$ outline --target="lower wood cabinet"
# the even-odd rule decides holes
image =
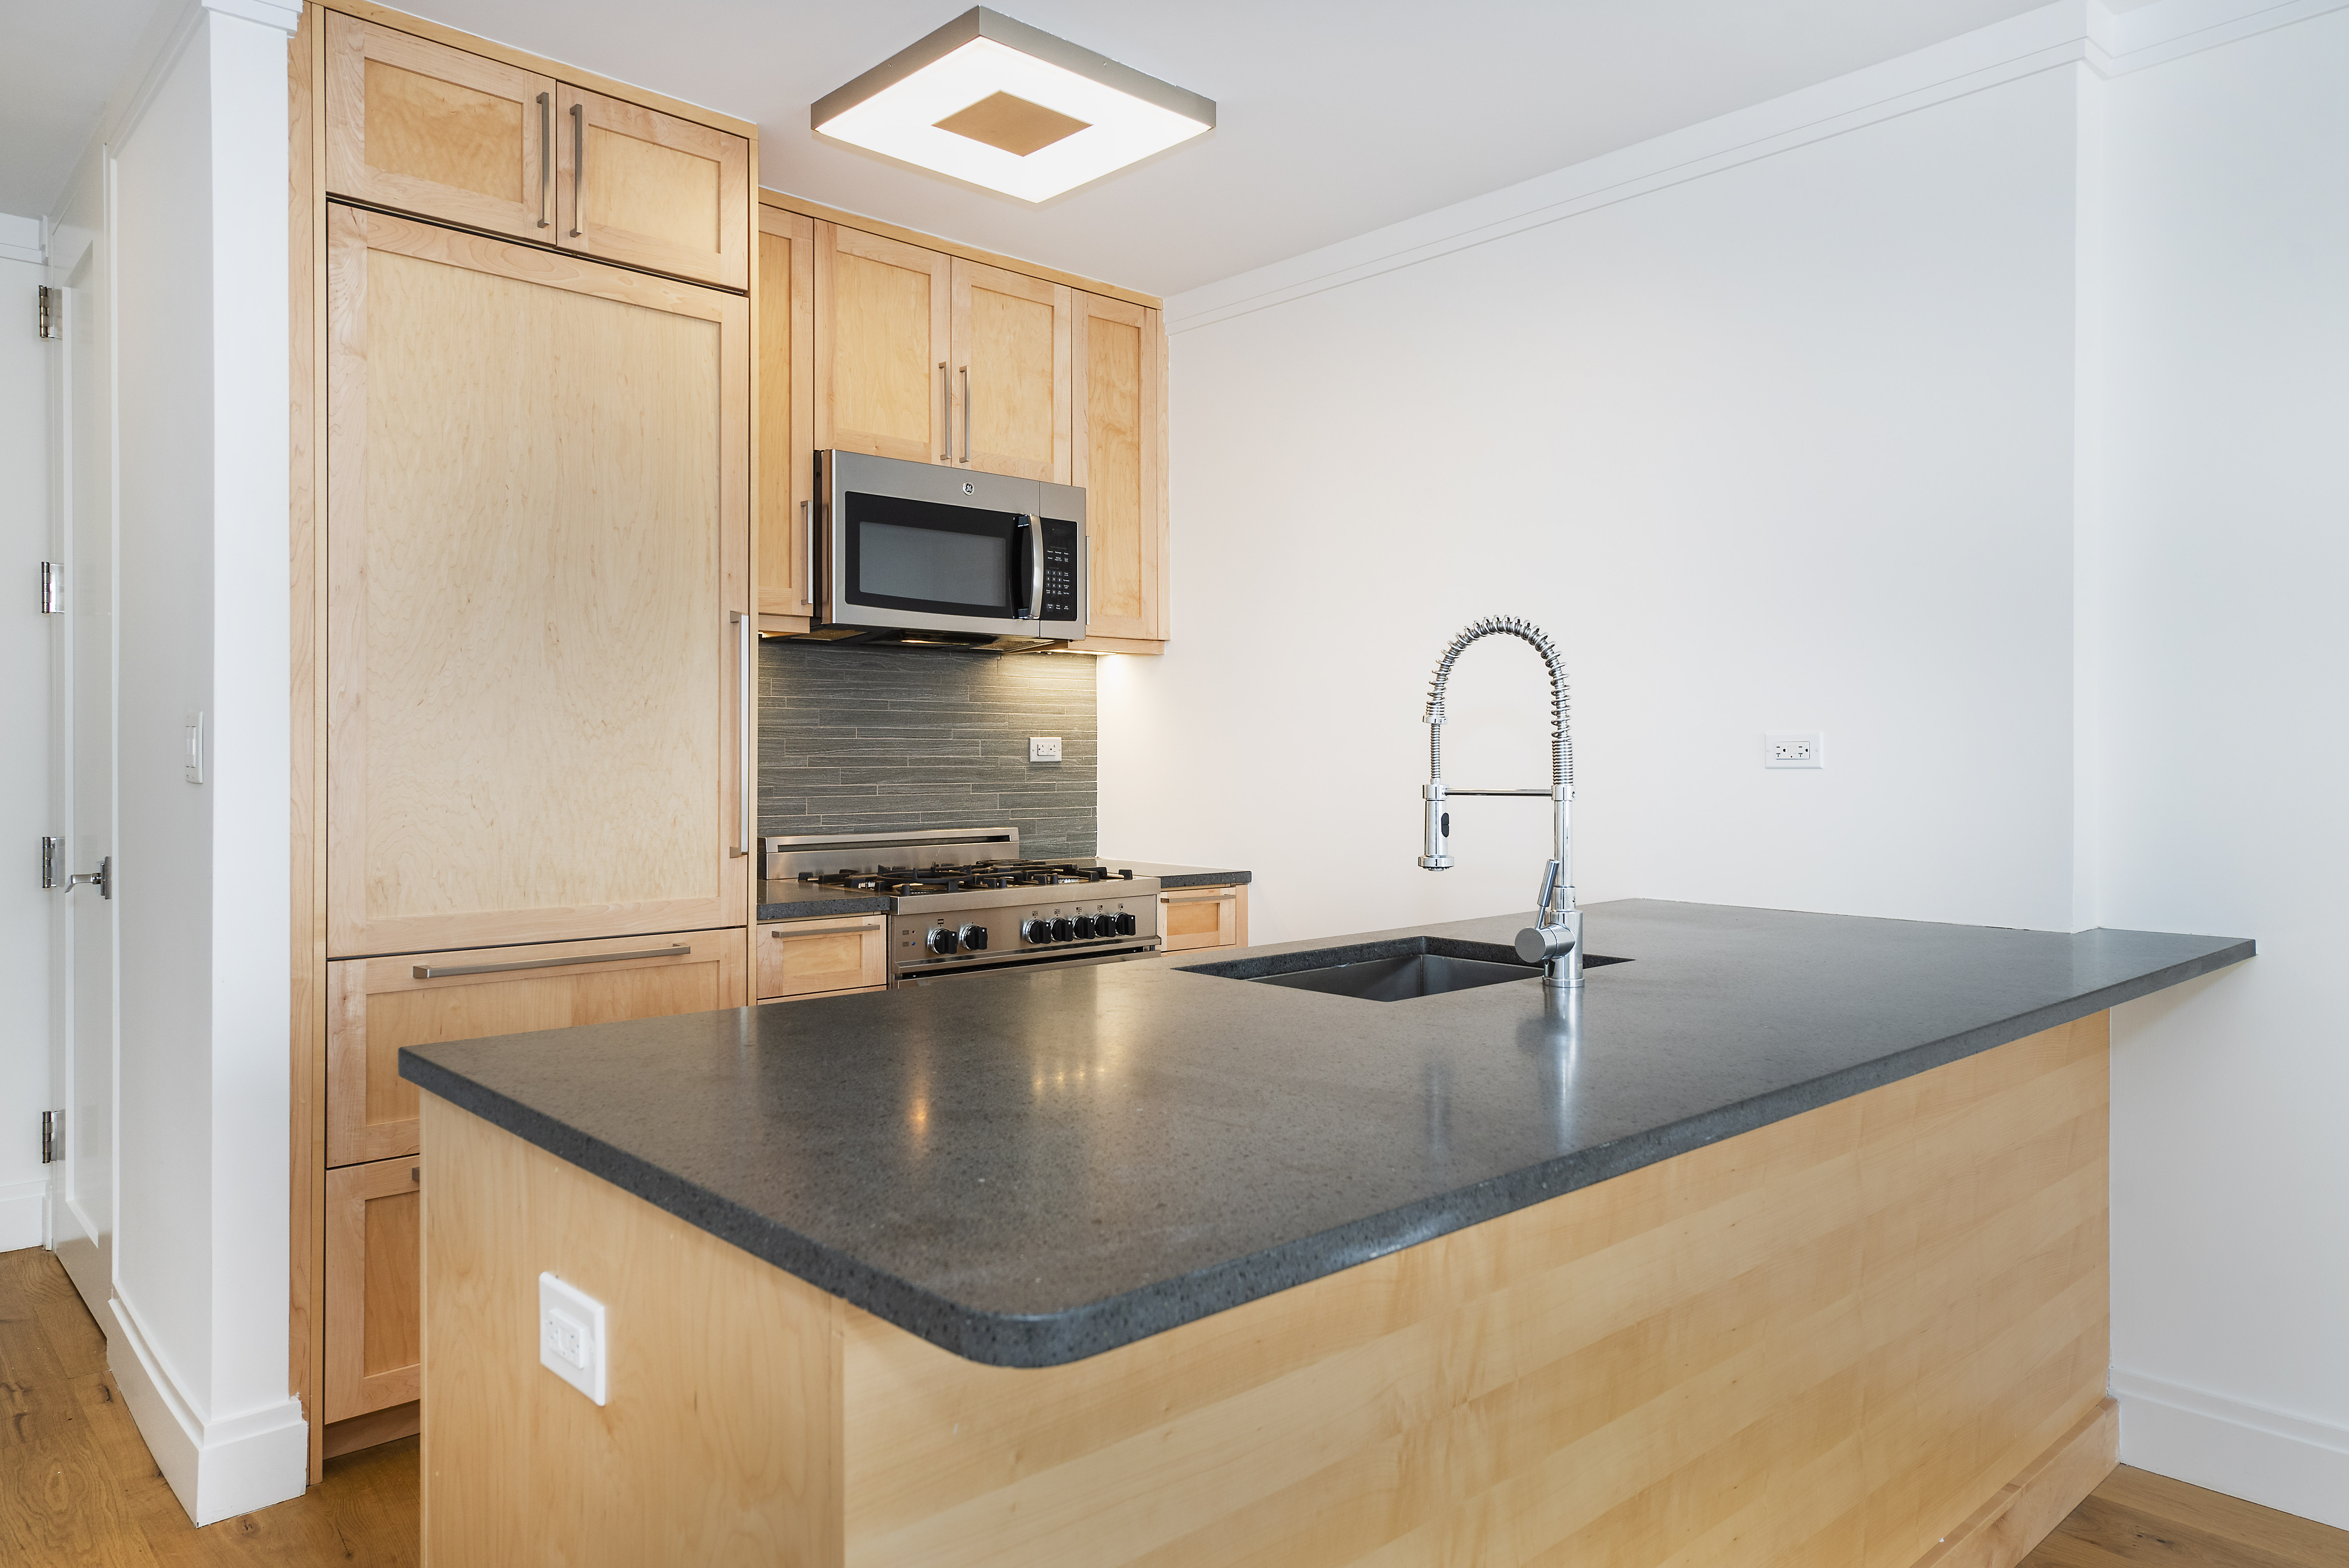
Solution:
[[[331,1167],[417,1152],[418,1091],[398,1075],[398,1052],[405,1047],[504,1034],[720,1009],[747,1004],[742,932],[738,928],[338,961],[328,965],[327,1162]]]
[[[887,979],[885,915],[876,914],[768,923],[755,928],[757,991],[761,1001],[802,998],[825,994],[885,988]]]
[[[332,1424],[420,1398],[420,1282],[421,1161],[405,1157],[344,1167],[327,1171],[325,1243],[326,1323],[324,1419]]]
[[[1160,894],[1162,950],[1167,952],[1246,945],[1247,940],[1247,888],[1246,884],[1164,889]]]

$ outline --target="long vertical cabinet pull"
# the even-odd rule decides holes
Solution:
[[[755,615],[730,612],[739,637],[738,694],[739,697],[738,722],[741,772],[738,845],[730,852],[735,857],[750,856],[754,851],[756,794],[756,754],[753,649],[756,642]]]
[[[964,366],[960,370],[963,407],[963,462],[967,464],[972,461],[971,428],[972,417],[968,366]]]
[[[551,206],[554,179],[553,159],[554,116],[551,93],[542,92],[537,95],[536,100],[541,109],[542,131],[541,211],[535,226],[543,230],[552,226]]]
[[[812,500],[804,498],[801,503],[802,521],[807,545],[807,572],[802,601],[812,609],[818,603],[818,581],[821,555]]]
[[[574,101],[569,111],[574,123],[574,195],[573,225],[568,237],[581,237],[584,232],[584,192],[585,139],[584,104]]]
[[[940,461],[951,462],[953,458],[952,406],[951,385],[947,362],[938,363],[941,397],[941,428],[944,449],[940,455]]]

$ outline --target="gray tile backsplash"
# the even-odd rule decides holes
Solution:
[[[770,639],[760,645],[760,831],[763,834],[850,833],[909,828],[1017,826],[1025,853],[1040,857],[1097,853],[1097,659],[1083,655],[988,654],[929,648],[852,647]],[[1064,744],[1061,763],[1029,763],[1029,737],[1058,735]]]

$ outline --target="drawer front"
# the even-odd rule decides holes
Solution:
[[[1174,888],[1161,892],[1162,950],[1168,952],[1242,945],[1245,942],[1245,887],[1238,886]]]
[[[404,1157],[327,1171],[326,1230],[326,1385],[324,1419],[334,1422],[419,1398],[420,1387],[420,1305],[421,1161]]]
[[[739,1006],[748,1001],[741,931],[738,928],[599,941],[523,945],[330,963],[327,1058],[327,1161],[333,1167],[412,1154],[418,1150],[418,1090],[398,1076],[398,1052],[402,1047]]]
[[[886,936],[884,914],[771,923],[757,927],[756,966],[760,1000],[799,998],[822,994],[880,988],[886,984]]]

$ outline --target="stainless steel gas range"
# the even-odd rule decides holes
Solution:
[[[1046,861],[1022,858],[1014,827],[887,834],[767,837],[763,841],[763,866],[771,904],[787,889],[888,898],[887,939],[892,983],[904,986],[956,975],[1045,965],[1105,964],[1150,955],[1160,948],[1158,880],[1092,857]]]

